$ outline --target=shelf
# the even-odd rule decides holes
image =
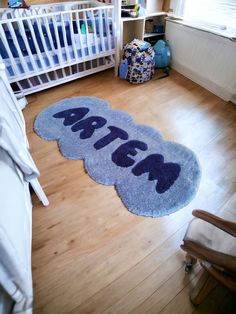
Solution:
[[[165,16],[168,14],[165,12],[156,12],[152,13],[149,13],[145,15],[137,17],[133,18],[135,17],[123,17],[120,19],[124,22],[129,21],[133,21],[138,20],[147,19],[151,17],[160,16]]]
[[[165,34],[163,33],[144,33],[144,38],[156,37],[157,36],[162,36]]]
[[[167,13],[165,12],[155,12],[153,13],[148,13],[145,15],[145,19],[152,17],[159,16],[167,15]]]
[[[123,17],[120,19],[124,22],[131,21],[141,20],[144,20],[146,16],[141,16],[137,17],[133,18],[135,17]]]
[[[164,37],[165,19],[168,13],[163,11],[163,0],[142,0],[143,6],[143,10],[139,11],[139,17],[121,17],[121,42],[120,47],[122,48],[126,43],[130,42],[135,38],[152,42],[152,41],[156,41]],[[158,25],[163,25],[163,28],[159,28]],[[156,32],[159,31],[160,33]]]

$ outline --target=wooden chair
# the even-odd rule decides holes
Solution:
[[[219,211],[219,217],[208,212],[201,210],[194,210],[193,213],[194,218],[190,223],[187,231],[183,240],[182,249],[187,252],[186,257],[186,265],[185,269],[188,273],[194,264],[199,261],[203,269],[201,278],[193,290],[190,297],[193,304],[197,305],[201,303],[211,290],[215,287],[218,282],[236,294],[236,193],[225,207]]]

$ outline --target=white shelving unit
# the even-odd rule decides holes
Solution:
[[[162,36],[164,36],[165,33],[144,33],[144,37],[143,35],[144,40],[148,38]]]
[[[121,18],[121,22],[120,33],[121,37],[120,42],[120,51],[125,44],[131,41],[135,38],[143,40],[157,40],[164,37],[164,31],[161,32],[147,31],[147,23],[152,20],[153,21],[153,25],[164,24],[164,17],[166,16],[166,12],[163,11],[163,0],[141,0],[141,4],[144,12],[144,14],[141,13],[137,18],[127,17],[129,18]]]

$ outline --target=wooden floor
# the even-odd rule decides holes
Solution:
[[[170,77],[162,80],[153,80],[143,85],[134,86],[113,76],[113,71],[106,71],[28,97],[29,104],[24,111],[32,154],[41,173],[40,181],[50,201],[50,207],[43,207],[34,195],[33,200],[33,276],[35,301],[34,305],[36,314],[89,313],[205,313],[236,313],[235,301],[228,291],[220,287],[216,288],[203,304],[197,308],[191,305],[188,296],[189,292],[199,276],[199,266],[190,274],[185,274],[183,265],[184,254],[179,247],[194,208],[203,208],[209,210],[215,210],[227,202],[236,191],[236,106],[225,102],[173,70]],[[202,166],[202,180],[196,197],[188,206],[169,216],[154,219],[137,216],[129,212],[123,205],[114,188],[97,184],[84,171],[82,161],[67,160],[59,153],[56,142],[48,142],[41,139],[33,132],[33,122],[37,114],[48,105],[67,97],[79,96],[81,95],[97,96],[111,103],[113,108],[121,109],[131,114],[138,123],[146,124],[160,130],[165,138],[186,145],[196,153]]]

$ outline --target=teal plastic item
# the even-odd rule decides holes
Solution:
[[[86,34],[86,27],[84,23],[81,25],[81,34]]]

